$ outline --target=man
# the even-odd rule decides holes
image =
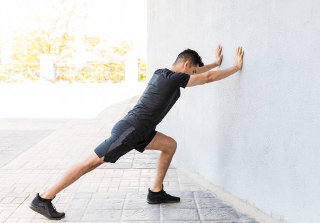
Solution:
[[[154,204],[169,202],[179,202],[180,198],[167,194],[164,190],[163,183],[166,173],[177,147],[176,141],[172,138],[162,133],[155,130],[156,127],[170,110],[180,96],[180,87],[190,87],[220,80],[242,69],[243,50],[237,46],[232,67],[221,70],[209,71],[215,67],[220,66],[223,56],[221,53],[222,47],[219,45],[216,50],[216,60],[213,64],[204,65],[200,56],[195,51],[188,49],[180,53],[170,69],[160,69],[156,70],[149,82],[146,89],[133,109],[128,112],[126,116],[119,121],[113,126],[110,137],[101,143],[88,158],[76,165],[66,172],[64,176],[52,187],[40,194],[38,193],[31,203],[29,208],[51,219],[61,219],[66,215],[57,211],[51,201],[57,194],[82,176],[105,162],[115,163],[119,158],[131,150],[135,149],[140,152],[146,150],[160,150],[161,152],[158,160],[156,177],[152,189],[148,188],[147,203]]]

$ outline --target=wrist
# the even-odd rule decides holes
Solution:
[[[215,67],[220,66],[219,62],[217,61],[216,61],[212,63],[212,66]]]
[[[235,71],[239,71],[240,70],[237,66],[233,65],[233,67],[232,67]]]

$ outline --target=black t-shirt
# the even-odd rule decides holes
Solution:
[[[180,87],[185,88],[190,78],[190,75],[183,73],[176,73],[169,70],[170,69],[159,69],[155,71],[146,88],[142,95],[135,106],[131,109],[123,119],[128,121],[130,123],[135,127],[137,131],[143,134],[147,134],[154,130],[157,124],[162,120],[172,107],[180,96]]]

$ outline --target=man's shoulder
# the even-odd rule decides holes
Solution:
[[[151,82],[163,80],[165,80],[171,77],[172,71],[168,70],[170,69],[164,68],[159,69],[155,70],[151,78],[152,81]]]
[[[161,74],[168,73],[168,71],[171,71],[166,68],[159,68],[161,69],[157,69],[154,73],[155,74]]]
[[[174,76],[178,75],[181,73],[177,73],[172,71],[167,68],[160,68],[162,69],[158,69],[153,73],[155,74],[164,76],[166,78],[170,78]]]
[[[167,68],[160,68],[162,69],[157,69],[154,73],[150,81],[150,83],[162,82],[171,83],[174,85],[179,85],[179,87],[181,83],[179,82],[183,82],[184,83],[189,81],[190,75],[183,73],[179,73],[172,71]]]

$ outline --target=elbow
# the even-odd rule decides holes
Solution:
[[[216,81],[217,80],[217,76],[213,73],[212,72],[208,72],[206,76],[206,83],[210,83]]]

